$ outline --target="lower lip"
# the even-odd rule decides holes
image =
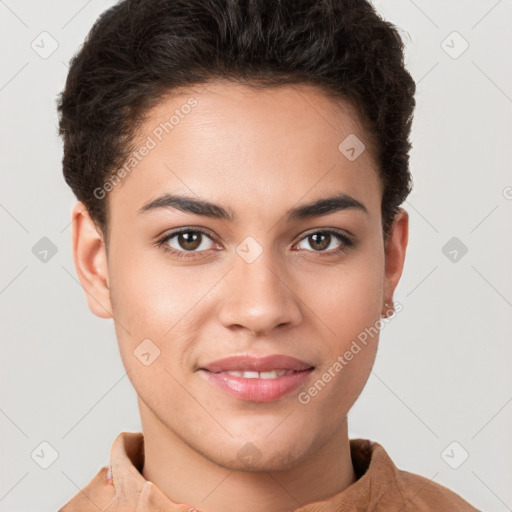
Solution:
[[[205,370],[199,370],[210,382],[217,386],[227,394],[241,400],[257,402],[268,402],[276,400],[286,395],[300,386],[309,376],[313,370],[311,369],[295,372],[291,374],[278,377],[272,379],[250,378],[237,377],[226,373],[216,373]]]

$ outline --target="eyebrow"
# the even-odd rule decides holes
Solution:
[[[172,194],[165,194],[145,204],[138,210],[138,214],[165,208],[171,207],[187,213],[195,214],[211,218],[225,220],[232,222],[236,222],[239,218],[232,209],[221,206],[205,200],[192,197]],[[314,201],[291,209],[286,212],[286,219],[288,223],[327,215],[334,212],[346,210],[352,210],[361,211],[368,215],[368,211],[365,205],[351,196],[344,193],[339,194]]]

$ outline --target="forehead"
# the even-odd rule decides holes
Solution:
[[[283,200],[293,203],[303,197],[313,199],[325,193],[343,192],[356,197],[362,197],[380,207],[381,186],[368,135],[363,129],[355,108],[345,102],[331,99],[313,86],[295,85],[256,89],[229,82],[217,82],[199,86],[164,97],[146,116],[144,123],[139,128],[134,154],[128,158],[124,176],[111,191],[109,199],[112,209],[123,208],[123,215],[134,214],[145,204],[163,193],[179,193],[229,203],[234,211],[252,204],[275,209],[284,206]],[[359,154],[354,160],[353,153],[346,153],[347,146],[353,146]]]

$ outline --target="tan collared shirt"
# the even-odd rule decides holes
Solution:
[[[323,501],[317,501],[296,509],[295,512],[333,512],[337,511],[356,512],[382,512],[386,511],[415,512],[431,511],[440,512],[477,512],[479,511],[455,493],[443,486],[419,475],[400,470],[394,464],[385,450],[379,443],[363,439],[351,439],[350,444],[353,467],[358,479],[343,491]],[[57,512],[189,512],[195,509],[191,505],[175,503],[154,484],[143,477],[141,473],[144,460],[144,439],[142,433],[121,432],[112,445],[110,456],[110,468],[103,466],[90,483]]]

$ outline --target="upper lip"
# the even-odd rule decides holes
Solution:
[[[277,354],[263,357],[257,357],[246,355],[232,356],[217,360],[206,365],[200,368],[213,372],[234,371],[252,371],[263,372],[281,369],[299,371],[313,368],[313,365],[290,356]]]

